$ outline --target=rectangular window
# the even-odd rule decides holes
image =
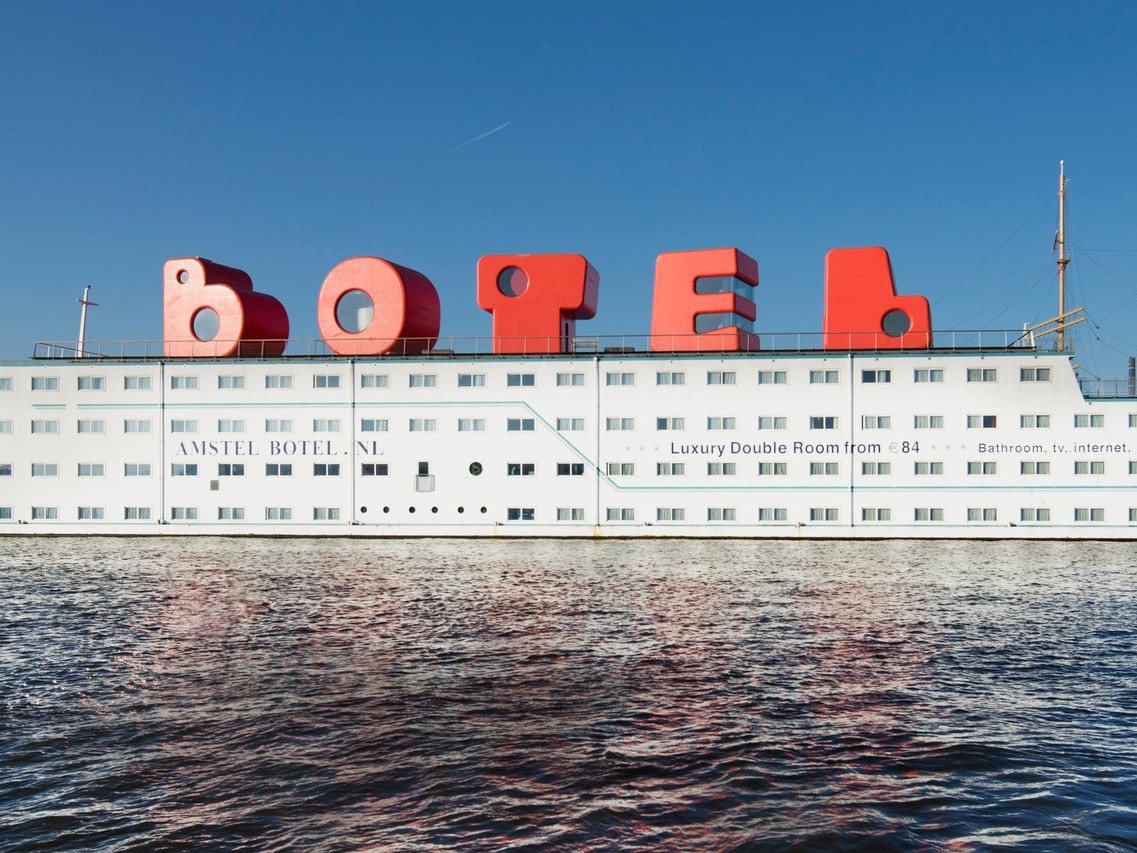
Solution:
[[[606,468],[606,472],[608,476],[634,476],[635,472],[635,464],[630,462],[608,462]]]
[[[170,378],[170,388],[173,390],[196,390],[198,387],[198,377],[189,375],[172,375]]]
[[[862,463],[862,475],[873,476],[886,476],[891,475],[891,462],[878,462],[866,461]]]
[[[556,509],[556,521],[584,521],[584,508],[573,508],[561,507]]]
[[[786,508],[776,507],[760,507],[758,510],[758,522],[785,522],[788,518],[788,512]]]
[[[507,374],[507,387],[532,387],[535,383],[535,375],[531,373],[518,374],[518,373]]]
[[[810,430],[833,430],[837,429],[838,419],[836,416],[811,416],[809,420],[809,426]]]
[[[891,371],[886,369],[877,369],[875,370],[862,370],[861,375],[862,383],[867,384],[882,384],[891,382]]]
[[[839,371],[835,370],[810,370],[809,379],[810,384],[837,384],[839,381]]]
[[[709,507],[707,510],[707,520],[712,522],[719,521],[736,521],[736,509],[725,507]]]
[[[1074,466],[1074,473],[1077,475],[1104,475],[1105,471],[1105,465],[1104,461],[1098,461],[1075,461]]]
[[[218,463],[218,477],[231,476],[244,476],[245,471],[245,467],[243,463]]]
[[[340,476],[340,463],[313,463],[313,476]]]
[[[333,419],[319,418],[313,420],[313,432],[319,433],[336,432],[340,432],[340,419]]]
[[[244,420],[238,419],[219,419],[217,429],[219,433],[243,433],[245,430],[245,424]]]
[[[507,431],[534,431],[535,421],[531,418],[511,418],[507,420]]]
[[[58,391],[58,377],[50,376],[31,377],[31,391]]]
[[[663,431],[674,430],[681,430],[685,429],[685,419],[681,417],[667,418],[669,417],[656,417],[657,426],[657,430]]]
[[[941,415],[914,415],[914,428],[919,429],[942,429],[944,426],[944,417]]]
[[[245,380],[245,376],[241,375],[218,375],[218,389],[235,390],[242,390],[246,388]]]
[[[708,371],[707,376],[707,385],[736,385],[736,372],[732,371]]]
[[[584,385],[584,373],[556,373],[556,385],[559,387],[578,387]]]
[[[244,520],[245,516],[245,509],[242,507],[218,507],[218,520]]]
[[[810,462],[810,475],[834,476],[839,475],[839,462]]]
[[[125,419],[123,427],[124,433],[151,433],[151,421],[148,419]]]
[[[656,382],[657,386],[685,386],[685,373],[673,371],[661,371],[656,373]]]
[[[1074,522],[1103,522],[1105,519],[1105,513],[1104,508],[1075,508],[1074,513]]]
[[[83,477],[103,477],[105,472],[105,467],[103,463],[78,463],[78,476]]]
[[[997,462],[991,461],[979,462],[981,461],[969,461],[967,464],[967,475],[993,475],[997,474]]]
[[[1137,427],[1137,414],[1129,414],[1128,419],[1128,423],[1130,428]]]
[[[0,420],[0,434],[13,434],[14,424],[12,420]]]
[[[94,420],[82,419],[77,422],[77,432],[81,434],[96,434],[105,433],[105,422],[102,420]]]
[[[317,389],[336,389],[340,388],[341,377],[337,374],[318,374],[313,376],[313,387]]]
[[[787,418],[783,416],[760,416],[758,419],[758,429],[763,430],[783,430],[787,429]]]
[[[198,472],[198,465],[195,463],[171,463],[171,477],[186,476],[197,476]]]
[[[170,429],[171,433],[197,433],[197,421],[190,419],[174,419],[170,421]]]
[[[758,371],[758,385],[773,384],[787,384],[787,371]]]
[[[58,476],[58,463],[32,463],[31,472],[31,477],[54,477]]]
[[[535,512],[534,508],[528,507],[511,507],[507,509],[507,520],[512,521],[533,521],[535,518]]]
[[[556,472],[558,476],[580,476],[584,474],[584,463],[557,463],[556,468]]]
[[[914,473],[917,475],[942,475],[944,472],[944,466],[942,461],[919,461],[914,463]]]
[[[361,476],[388,476],[389,467],[387,463],[361,463]]]
[[[265,376],[265,388],[277,390],[291,389],[293,386],[293,375],[269,374]]]
[[[685,509],[681,508],[661,508],[656,509],[656,521],[685,521]]]
[[[507,463],[507,476],[533,476],[535,473],[535,463],[526,462],[526,463],[512,463]]]
[[[265,433],[291,433],[293,429],[293,423],[291,419],[266,419],[265,424]]]
[[[1049,475],[1051,470],[1049,461],[1022,461],[1020,464],[1020,474],[1025,475]]]
[[[861,512],[861,517],[862,521],[891,521],[891,508],[874,508],[864,507]]]
[[[458,423],[458,432],[485,431],[486,425],[485,419],[479,418],[459,418]]]
[[[1020,521],[1027,522],[1049,522],[1051,518],[1050,508],[1040,508],[1024,507],[1020,509]]]
[[[31,518],[34,520],[58,520],[58,507],[33,506],[31,509]]]
[[[783,476],[788,474],[788,463],[782,462],[760,462],[758,465],[758,476]]]
[[[388,419],[361,419],[360,424],[360,432],[384,432],[388,431]]]
[[[1025,382],[1051,382],[1051,372],[1050,368],[1042,367],[1037,368],[1020,368],[1020,381]]]
[[[31,434],[58,434],[59,426],[57,420],[33,420],[31,423]]]
[[[891,429],[891,416],[873,415],[864,415],[862,418],[862,429]]]
[[[1137,461],[1129,460],[1129,475],[1137,474]]]
[[[1040,428],[1049,428],[1051,424],[1050,414],[1025,414],[1020,416],[1020,427],[1029,429]]]
[[[944,513],[943,508],[927,507],[919,507],[914,509],[914,520],[918,522],[923,521],[944,521]]]
[[[198,515],[196,507],[171,507],[171,511],[170,515],[172,520],[197,520]]]
[[[375,374],[365,373],[360,375],[360,387],[364,389],[373,388],[389,388],[389,374]]]
[[[732,462],[707,462],[707,472],[708,476],[733,476],[737,474],[736,463]]]
[[[915,383],[942,383],[944,380],[944,369],[928,368],[926,369],[915,369],[913,379]]]
[[[970,383],[977,382],[998,382],[997,378],[998,374],[997,369],[989,368],[969,368],[966,373],[966,381]]]
[[[437,374],[410,374],[409,379],[409,387],[414,388],[432,388],[437,387]]]
[[[625,431],[634,430],[635,426],[634,422],[634,418],[606,418],[606,430],[611,431]]]
[[[605,384],[608,386],[631,386],[635,384],[635,374],[630,372],[607,372],[605,378]]]
[[[124,376],[124,390],[151,390],[151,376]]]
[[[151,476],[151,463],[124,463],[124,477],[131,477],[136,476],[141,477],[147,477]]]
[[[838,508],[828,507],[830,508],[810,508],[810,521],[839,521],[839,512]]]
[[[13,391],[12,377],[0,377],[0,391]]]
[[[992,522],[997,521],[997,508],[967,508],[967,520],[970,522],[975,521]]]
[[[288,521],[292,520],[292,508],[288,507],[265,507],[265,520],[270,521]]]
[[[12,475],[12,463],[0,463],[0,476],[7,477]]]
[[[656,466],[656,470],[657,476],[680,476],[685,475],[685,462],[659,462]]]
[[[124,520],[150,520],[151,516],[151,511],[150,507],[124,507]]]
[[[485,387],[486,383],[486,378],[485,374],[458,374],[458,387]]]
[[[77,378],[77,390],[84,391],[84,390],[101,391],[105,389],[105,381],[104,377],[98,376],[81,376]]]
[[[292,476],[294,466],[290,463],[266,463],[265,470],[266,476]]]
[[[736,429],[736,419],[733,417],[707,417],[707,430],[732,430]]]
[[[313,521],[334,521],[340,519],[340,508],[336,507],[315,507],[313,510]]]
[[[1075,417],[1074,427],[1079,428],[1104,428],[1104,414],[1077,414]]]
[[[997,427],[997,416],[993,415],[967,415],[967,428],[975,428],[992,429]]]
[[[606,509],[606,521],[634,521],[634,508],[616,508],[610,507]]]
[[[557,417],[556,422],[556,429],[559,431],[582,431],[585,427],[585,423],[584,418]]]

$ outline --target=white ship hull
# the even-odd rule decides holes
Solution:
[[[547,537],[964,538],[1137,538],[1137,398],[1085,398],[1066,356],[1027,349],[695,354],[612,353],[531,357],[438,355],[368,359],[44,359],[0,364],[0,534]]]

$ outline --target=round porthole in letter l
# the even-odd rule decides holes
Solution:
[[[882,320],[882,328],[885,334],[891,337],[899,337],[907,333],[911,327],[911,321],[907,314],[903,311],[895,309],[886,313]]]
[[[515,297],[524,294],[528,287],[529,282],[527,274],[520,267],[510,266],[502,270],[497,277],[497,282],[499,290],[503,295]]]
[[[469,464],[469,470],[472,475],[477,476],[482,472],[483,468],[482,464],[476,461]]]

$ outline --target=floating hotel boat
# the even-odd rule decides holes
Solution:
[[[817,339],[753,334],[758,263],[735,249],[664,253],[657,262],[651,335],[611,340],[576,336],[575,321],[595,315],[598,275],[580,255],[497,255],[478,263],[478,304],[494,314],[494,338],[438,346],[439,300],[426,276],[378,258],[352,258],[333,269],[320,290],[320,345],[289,353],[287,312],[240,271],[192,257],[168,261],[164,274],[165,340],[155,345],[85,342],[86,293],[79,342],[37,344],[31,360],[0,362],[0,534],[623,537],[968,538],[1137,538],[1137,398],[1133,378],[1112,384],[1078,382],[1065,333],[1082,315],[1065,308],[1064,174],[1059,181],[1059,315],[1027,331],[936,334],[925,298],[896,295],[887,254],[879,248],[833,250],[827,258],[824,327]]]

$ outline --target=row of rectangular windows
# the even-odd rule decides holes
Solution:
[[[1073,522],[1105,522],[1106,512],[1104,507],[1078,507],[1073,510]],[[1022,507],[1019,513],[1019,522],[1050,522],[1053,518],[1049,507]],[[966,509],[966,522],[998,522],[998,509],[989,507],[974,507]],[[764,507],[757,510],[758,522],[784,522],[788,520],[788,509],[779,507]],[[814,507],[809,510],[809,521],[840,522],[840,510],[834,507]],[[922,507],[913,510],[913,522],[945,521],[944,508]],[[865,507],[861,509],[861,521],[888,522],[892,520],[892,508]],[[737,509],[733,507],[708,507],[705,514],[708,521],[738,521]],[[686,508],[658,507],[654,519],[659,522],[680,522],[686,520]],[[606,521],[635,521],[635,508],[608,507],[606,511]],[[536,521],[536,510],[531,507],[509,507],[507,521]],[[77,520],[105,520],[105,508],[97,506],[79,506],[76,513]],[[331,521],[341,519],[341,510],[337,507],[313,507],[312,521]],[[31,513],[32,520],[59,520],[59,509],[54,506],[32,506]],[[292,520],[294,510],[290,507],[265,507],[265,521]],[[556,508],[556,521],[582,521],[586,518],[584,508]],[[151,520],[151,507],[142,506],[123,508],[123,520]],[[218,520],[245,520],[247,510],[243,507],[217,507]],[[170,520],[197,520],[199,510],[195,507],[171,507]],[[12,520],[12,506],[0,506],[0,520]],[[1137,508],[1128,508],[1128,522],[1137,522]]]
[[[1044,367],[1026,367],[1018,369],[1021,382],[1051,382],[1051,369]],[[945,370],[940,368],[914,368],[913,381],[917,383],[943,383]],[[966,368],[966,382],[998,382],[998,368]],[[892,382],[892,371],[888,369],[866,369],[861,371],[861,382],[867,384],[883,384]],[[833,369],[820,369],[809,372],[809,384],[834,384],[840,382],[840,371]],[[679,371],[657,371],[656,386],[686,385],[686,373]],[[783,370],[761,370],[757,372],[758,384],[788,384],[788,372]],[[246,388],[246,376],[237,374],[217,376],[217,389],[241,390]],[[635,372],[612,372],[605,373],[605,384],[609,386],[631,386],[637,381]],[[737,373],[733,371],[707,371],[707,385],[737,385]],[[292,374],[270,374],[265,376],[265,389],[290,389],[294,387]],[[360,375],[360,388],[389,388],[390,374],[365,374]],[[59,387],[59,378],[55,376],[36,376],[31,378],[31,391],[56,391]],[[192,390],[198,388],[198,377],[194,375],[171,375],[170,388],[174,390]],[[319,389],[341,388],[341,376],[336,374],[318,374],[313,376],[313,387]],[[507,387],[534,387],[536,379],[533,373],[507,373]],[[105,376],[79,376],[77,380],[77,390],[105,390]],[[475,373],[458,374],[457,387],[486,387],[486,374]],[[409,387],[437,387],[437,373],[409,374]],[[124,390],[147,390],[151,388],[151,376],[123,377]],[[584,384],[584,373],[557,373],[557,386],[580,386]],[[0,391],[12,389],[12,377],[0,377]]]
[[[1106,463],[1102,460],[1075,460],[1072,467],[1074,475],[1105,475]],[[1051,462],[1044,460],[1024,460],[1019,462],[1019,474],[1024,475],[1051,475]],[[861,461],[861,474],[868,476],[891,476],[893,463],[886,461]],[[840,461],[810,461],[809,475],[834,476],[840,475]],[[997,475],[998,461],[967,461],[966,475]],[[758,476],[788,476],[789,462],[758,462]],[[738,470],[736,462],[706,462],[706,473],[710,476],[735,476]],[[943,461],[915,461],[914,475],[943,475],[945,471]],[[686,476],[686,462],[657,462],[656,469],[657,476]],[[507,476],[531,476],[536,474],[536,462],[507,462],[506,469]],[[635,476],[635,462],[608,462],[605,469],[608,476]],[[105,463],[77,463],[78,477],[105,477]],[[58,463],[31,463],[31,477],[56,477],[59,473]],[[585,463],[554,463],[557,476],[582,476],[585,472]],[[124,463],[124,477],[147,477],[151,475],[151,463]],[[198,463],[171,463],[171,476],[198,476]],[[245,475],[245,463],[218,463],[218,477]],[[292,476],[293,463],[266,463],[265,476]],[[339,463],[313,463],[313,476],[339,476],[341,467]],[[384,476],[388,474],[388,465],[384,463],[361,463],[361,476]],[[13,463],[0,463],[0,477],[13,476]],[[1127,473],[1137,476],[1137,460],[1129,460]]]
[[[729,416],[709,416],[704,420],[708,431],[728,431],[737,429],[737,418]],[[1020,428],[1033,429],[1051,428],[1051,416],[1047,414],[1020,414]],[[860,428],[867,430],[892,429],[892,417],[888,415],[863,415]],[[30,423],[31,434],[60,434],[60,421],[56,419],[34,419]],[[1104,414],[1074,414],[1074,428],[1105,428]],[[914,429],[944,429],[944,415],[913,415]],[[102,434],[106,432],[106,421],[99,419],[79,419],[76,424],[77,434]],[[760,416],[756,422],[759,430],[788,430],[788,416]],[[967,415],[966,428],[997,429],[998,415]],[[837,430],[841,420],[836,416],[809,416],[809,430]],[[217,432],[239,434],[246,432],[246,421],[242,419],[217,419]],[[293,419],[265,419],[265,433],[291,433],[295,427]],[[656,430],[673,431],[686,429],[686,417],[656,417]],[[636,429],[635,418],[612,417],[605,420],[606,431],[629,431]],[[198,433],[200,423],[195,419],[171,419],[170,433]],[[313,432],[340,432],[342,420],[333,418],[317,418],[312,421]],[[555,422],[557,431],[579,431],[585,429],[585,418],[558,417]],[[125,419],[123,433],[151,433],[152,422],[148,419]],[[457,431],[485,431],[487,421],[483,418],[458,418]],[[408,422],[409,431],[437,431],[437,418],[411,418]],[[360,432],[383,432],[389,429],[389,419],[360,420]],[[509,418],[506,431],[532,431],[536,426],[533,418]],[[13,420],[0,420],[0,434],[13,434]],[[1137,414],[1130,414],[1129,427],[1137,427]]]

